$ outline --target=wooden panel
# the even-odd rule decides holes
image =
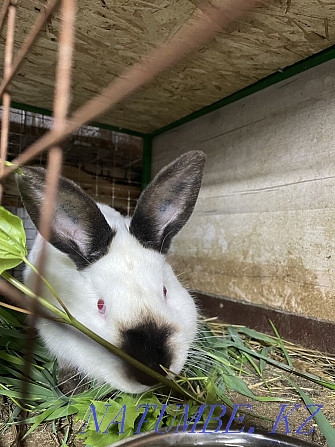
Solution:
[[[159,128],[243,88],[268,75],[333,45],[335,41],[335,4],[333,0],[280,0],[269,0],[260,6],[245,20],[233,26],[229,32],[218,34],[215,39],[171,69],[167,71],[149,86],[129,98],[98,120],[118,126],[146,132]],[[139,60],[159,43],[172,38],[178,29],[194,14],[200,14],[204,3],[199,0],[157,1],[103,0],[81,0],[78,4],[74,61],[73,92],[71,106],[72,110],[100,91],[126,68]],[[14,101],[52,109],[54,74],[56,64],[59,14],[56,14],[50,21],[26,61],[15,81],[12,96]],[[18,4],[18,26],[16,30],[16,48],[21,44],[45,1],[39,0],[21,0]],[[0,42],[0,57],[3,49],[4,38]]]
[[[202,189],[196,209],[188,225],[177,237],[172,248],[173,260],[185,280],[192,288],[209,293],[226,296],[319,318],[335,320],[335,115],[335,61],[331,61],[293,78],[205,116],[154,139],[153,172],[181,153],[191,149],[202,149],[209,155]]]

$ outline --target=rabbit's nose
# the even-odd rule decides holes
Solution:
[[[159,366],[161,365],[165,368],[169,369],[172,361],[172,356],[171,349],[168,342],[169,338],[173,331],[171,327],[167,325],[158,325],[154,320],[149,320],[134,327],[127,329],[122,332],[123,341],[122,346],[123,351],[160,374],[165,375],[164,370]],[[133,366],[126,364],[126,370],[130,377],[140,383],[148,386],[157,383],[154,379]]]
[[[139,383],[143,385],[151,386],[155,385],[158,381],[153,378],[142,371],[128,364],[126,368],[128,376],[135,380]],[[145,362],[141,362],[148,366],[155,371],[165,376],[165,373],[159,364],[146,364]],[[140,359],[137,360],[141,361]]]

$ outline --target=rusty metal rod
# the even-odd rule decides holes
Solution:
[[[89,101],[75,112],[65,127],[64,131],[51,130],[32,145],[13,162],[19,165],[24,164],[43,151],[62,141],[74,131],[84,124],[91,121],[117,103],[128,96],[136,90],[152,81],[157,75],[189,53],[199,48],[206,42],[218,31],[226,28],[248,11],[259,1],[255,0],[230,0],[225,2],[222,8],[209,6],[200,13],[197,17],[193,17],[181,27],[172,39],[154,49],[140,62],[127,69],[120,77],[114,80],[100,94]],[[14,169],[10,166],[2,176],[8,175]]]
[[[59,56],[56,75],[56,84],[54,98],[54,123],[53,128],[58,131],[64,131],[66,125],[66,121],[70,101],[71,85],[72,62],[74,47],[74,34],[75,26],[76,4],[76,0],[63,0],[62,11],[62,28],[59,41]]]
[[[1,126],[0,149],[0,157],[1,161],[0,166],[0,177],[5,171],[5,162],[7,158],[8,143],[9,133],[10,111],[10,107],[11,97],[9,92],[6,92],[3,98],[3,112]],[[4,58],[4,77],[8,76],[8,74],[11,70],[12,66],[13,51],[14,43],[15,23],[16,17],[16,7],[14,4],[10,4],[8,8],[8,22],[7,27],[5,51]],[[0,188],[0,203],[2,198],[3,192],[3,186],[1,183]]]
[[[59,131],[63,130],[65,126],[68,109],[70,94],[72,61],[74,38],[75,14],[75,0],[62,0],[62,18],[59,39],[59,46],[58,59],[56,73],[56,82],[54,98],[54,119],[53,128]],[[36,267],[40,274],[36,276],[36,280],[33,289],[34,293],[39,297],[42,293],[42,277],[47,259],[47,254],[46,245],[51,235],[51,228],[57,197],[59,176],[60,176],[62,164],[62,150],[58,147],[52,147],[48,154],[45,192],[42,205],[38,230],[43,237],[42,244]],[[36,334],[34,329],[42,312],[39,302],[36,299],[32,304],[32,314],[27,332],[27,341],[26,345],[24,375],[28,378],[31,366],[32,355]],[[25,381],[21,391],[23,397],[28,393],[29,384]]]
[[[66,120],[70,101],[71,87],[72,58],[73,54],[76,5],[76,0],[62,0],[62,22],[59,40],[59,50],[57,67],[56,72],[56,82],[54,96],[54,116],[53,129],[58,132],[64,132],[66,125]],[[62,150],[58,147],[54,147],[50,149],[48,156],[45,195],[42,206],[40,219],[39,232],[43,235],[44,239],[40,256],[38,268],[40,272],[43,268],[46,255],[45,252],[45,241],[49,240],[52,220],[57,197],[58,183],[62,165]]]
[[[74,41],[74,32],[75,22],[76,4],[75,0],[62,0],[62,23],[59,40],[59,52],[56,73],[56,83],[54,97],[54,116],[53,129],[58,132],[63,132],[66,126],[66,121],[70,99],[71,82],[72,60]],[[48,156],[46,182],[45,197],[42,205],[39,229],[45,240],[48,240],[50,236],[50,230],[55,206],[58,187],[58,182],[61,171],[62,161],[62,150],[58,147],[53,147],[49,152]],[[44,265],[45,247],[45,243],[43,243],[38,269],[41,271]]]
[[[43,9],[38,16],[30,32],[23,43],[18,53],[15,57],[13,62],[11,71],[4,78],[0,86],[0,96],[2,96],[10,83],[20,68],[23,62],[25,57],[38,37],[41,31],[45,25],[47,21],[56,8],[60,0],[49,0],[45,7]]]
[[[3,279],[0,279],[0,293],[12,302],[16,304],[15,309],[24,309],[27,313],[31,315],[33,313],[32,308],[33,303],[37,300],[34,299],[25,295],[16,288]],[[41,310],[39,316],[49,320],[58,321],[54,317],[49,315],[44,309],[39,309]],[[4,303],[6,308],[8,303]]]
[[[66,126],[66,122],[70,100],[71,90],[72,56],[73,57],[76,4],[76,0],[62,0],[62,25],[59,40],[59,53],[56,74],[56,82],[54,98],[54,116],[53,129],[59,132],[65,131]],[[49,240],[51,224],[55,207],[58,188],[58,183],[62,165],[62,150],[58,147],[53,147],[49,152],[48,157],[45,196],[42,207],[40,225],[39,229],[45,240]],[[45,247],[44,243],[42,253]]]
[[[62,18],[59,39],[59,45],[58,60],[56,72],[56,82],[54,100],[54,119],[53,128],[61,132],[65,127],[69,103],[71,83],[71,73],[74,38],[75,16],[76,9],[75,4],[75,0],[62,0]],[[37,264],[37,268],[42,276],[47,257],[46,252],[46,243],[50,239],[52,222],[57,196],[59,176],[60,176],[62,163],[62,150],[58,147],[52,147],[49,152],[48,157],[46,179],[45,193],[42,205],[39,226],[39,231],[43,238],[42,246]],[[41,276],[37,276],[34,291],[37,296],[41,294],[42,281]],[[34,301],[34,316],[32,319],[32,326],[36,325],[37,314],[40,313],[38,307],[38,302]]]

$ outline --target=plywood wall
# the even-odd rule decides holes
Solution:
[[[335,61],[333,60],[157,137],[154,141],[153,156],[153,173],[180,154],[190,149],[201,149],[207,153],[208,160],[202,188],[196,209],[187,226],[175,239],[171,252],[171,258],[182,279],[193,289],[281,309],[304,315],[335,321]]]
[[[225,32],[219,33],[199,50],[166,71],[153,82],[98,118],[101,122],[144,132],[149,132],[185,116],[233,93],[273,73],[335,44],[335,0],[265,0],[260,2],[253,12]],[[138,62],[158,44],[172,39],[185,22],[202,14],[207,1],[197,0],[79,0],[77,4],[75,45],[71,102],[70,106],[72,111],[99,92],[133,63]],[[54,84],[60,15],[58,10],[50,20],[22,66],[13,84],[12,99],[19,102],[52,110]],[[20,47],[47,0],[19,0],[17,10],[17,24],[15,35],[15,52]],[[0,41],[0,57],[2,61],[4,47],[4,28]],[[211,2],[220,5],[225,4],[225,0]]]

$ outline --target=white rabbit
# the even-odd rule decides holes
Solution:
[[[160,364],[178,374],[184,366],[190,345],[195,338],[197,327],[197,309],[189,293],[180,283],[165,258],[172,238],[183,226],[192,214],[199,192],[206,156],[201,151],[192,151],[183,155],[160,171],[154,179],[141,194],[132,218],[125,218],[107,205],[97,204],[73,182],[61,177],[50,241],[47,245],[47,262],[44,268],[44,274],[70,311],[77,319],[99,335],[158,372],[163,373]],[[83,374],[106,383],[122,391],[134,393],[145,391],[152,382],[150,377],[133,368],[81,333],[68,326],[39,318],[38,329],[49,350],[62,363],[76,368]],[[34,223],[38,225],[45,184],[45,169],[37,167],[23,168],[23,175],[17,175],[17,182],[23,203]],[[42,236],[38,234],[29,257],[30,261],[36,265],[41,246]],[[32,288],[37,277],[28,267],[25,272],[25,283]],[[44,287],[41,294],[60,307],[48,288]]]

